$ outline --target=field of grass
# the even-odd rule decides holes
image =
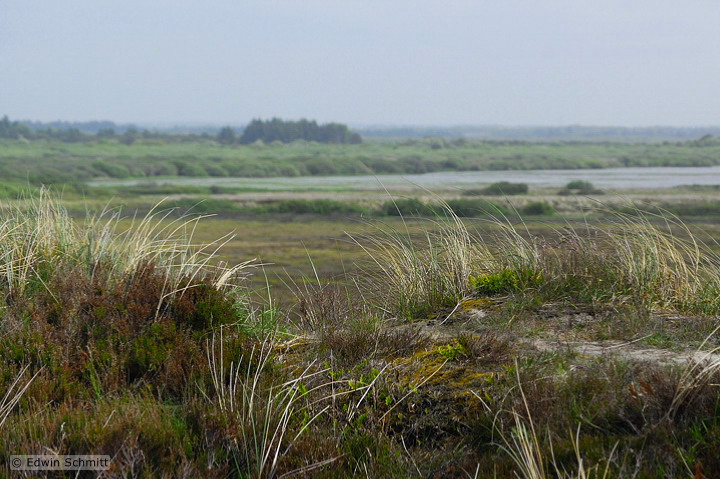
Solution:
[[[141,139],[129,145],[109,139],[72,143],[43,140],[0,140],[0,165],[5,180],[28,182],[33,185],[66,183],[77,185],[96,178],[231,177],[278,177],[377,174],[413,174],[440,171],[557,169],[572,169],[640,166],[710,166],[720,164],[720,141],[711,136],[702,139],[676,143],[534,143],[511,141],[480,141],[463,139],[449,140],[433,138],[364,143],[356,145],[333,145],[305,142],[240,145],[221,145],[209,139],[165,143],[158,139]]]
[[[12,454],[108,454],[112,457],[111,475],[119,477],[455,477],[486,478],[717,477],[720,473],[719,355],[720,259],[717,246],[718,226],[706,208],[682,221],[667,211],[572,196],[458,197],[509,206],[478,217],[458,218],[458,205],[434,196],[368,204],[370,218],[349,210],[328,216],[319,203],[279,205],[252,212],[239,202],[216,217],[199,219],[149,206],[155,195],[116,199],[126,205],[125,215],[141,211],[135,221],[110,213],[86,216],[80,200],[71,196],[62,202],[42,191],[3,206],[0,228],[0,286],[3,296],[0,325],[0,467],[9,477],[25,477],[8,466]],[[537,218],[520,210],[542,200],[554,209]],[[593,211],[568,216],[579,200]],[[98,210],[106,198],[89,199],[89,209]],[[429,208],[421,218],[411,218],[412,208]],[[55,471],[47,477],[77,477]]]

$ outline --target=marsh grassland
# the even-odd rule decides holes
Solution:
[[[113,465],[102,477],[331,478],[339,477],[476,478],[711,478],[720,476],[720,356],[717,352],[720,305],[720,261],[717,186],[611,191],[579,180],[557,188],[499,184],[441,191],[419,189],[369,192],[350,188],[323,196],[306,189],[254,192],[159,184],[34,189],[3,202],[0,229],[0,468],[8,477],[36,477],[9,470],[10,454],[109,454]],[[40,477],[77,477],[56,470]]]

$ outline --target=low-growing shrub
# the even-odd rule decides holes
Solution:
[[[453,199],[447,201],[447,205],[454,215],[463,218],[504,216],[510,214],[511,210],[505,206],[497,203],[482,199]]]
[[[188,197],[179,199],[169,203],[167,206],[177,208],[182,215],[186,213],[195,214],[212,214],[236,212],[241,209],[237,204],[230,200],[214,198],[194,198]]]
[[[98,171],[102,174],[106,175],[112,178],[126,178],[131,176],[130,172],[125,166],[105,161],[97,161],[92,164],[93,168]]]
[[[486,187],[478,189],[471,189],[463,191],[462,195],[469,196],[474,196],[491,195],[504,196],[519,195],[527,193],[529,189],[527,183],[513,183],[505,181],[494,183]]]
[[[534,201],[520,208],[520,213],[530,216],[548,216],[554,214],[555,210],[548,202],[542,201]]]
[[[308,214],[325,215],[323,216],[338,214],[359,214],[365,212],[365,209],[358,205],[353,203],[327,199],[320,199],[312,200],[298,199],[296,200],[284,200],[265,203],[251,209],[252,212],[259,214],[271,214],[275,213],[286,214]]]
[[[595,194],[593,195],[603,194],[603,190],[596,189],[592,183],[586,181],[580,180],[574,180],[567,183],[565,187],[558,192],[559,195],[584,195]]]
[[[207,172],[203,169],[203,167],[191,161],[176,160],[174,163],[177,169],[177,173],[179,176],[196,177],[205,177],[209,176]]]
[[[412,216],[431,217],[436,215],[437,209],[416,198],[401,198],[394,200],[385,202],[380,209],[381,214],[389,216]]]

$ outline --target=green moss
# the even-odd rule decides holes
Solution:
[[[518,271],[513,269],[506,268],[495,273],[491,273],[479,276],[470,276],[469,280],[471,287],[481,294],[494,295],[506,293],[511,293],[527,287],[536,287],[542,284],[543,278],[541,274],[530,270],[522,270]]]
[[[450,361],[466,357],[466,352],[463,346],[457,342],[453,342],[448,344],[437,347],[437,351],[441,356]]]

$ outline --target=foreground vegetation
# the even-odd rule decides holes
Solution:
[[[213,259],[214,246],[199,248],[192,244],[198,219],[166,217],[158,211],[130,226],[116,215],[73,220],[56,200],[42,192],[5,210],[0,228],[2,308],[0,320],[0,466],[12,477],[7,460],[11,454],[110,454],[113,477],[716,477],[719,473],[720,426],[717,355],[702,361],[660,361],[640,356],[578,354],[568,342],[620,340],[655,348],[713,350],[719,343],[715,334],[720,308],[720,257],[696,232],[668,214],[606,211],[602,221],[569,224],[531,235],[532,225],[491,218],[471,229],[447,207],[429,220],[396,219],[370,225],[350,239],[367,260],[341,278],[324,278],[315,262],[309,276],[288,281],[294,304],[280,304],[267,289],[260,299],[247,288],[247,274],[262,275],[250,262],[229,267]],[[566,346],[540,348],[546,338],[566,338]]]

